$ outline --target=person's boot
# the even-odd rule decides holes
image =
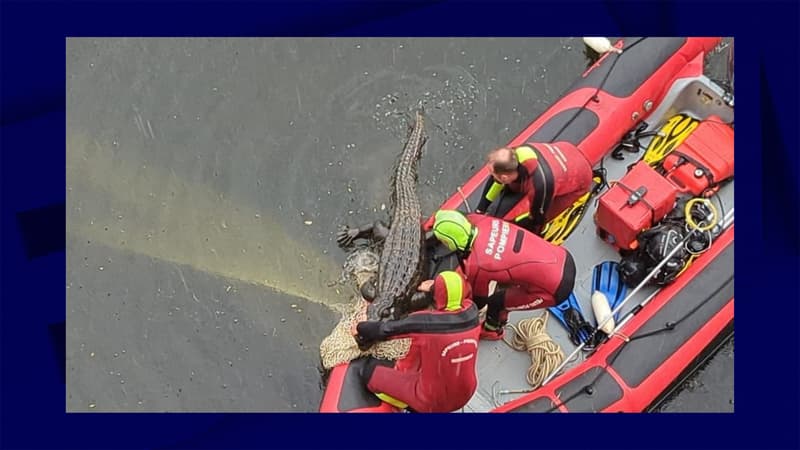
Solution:
[[[502,339],[504,335],[504,326],[500,324],[494,324],[487,320],[481,325],[480,339],[485,340],[490,340],[494,341]]]
[[[508,311],[504,309],[500,309],[497,313],[491,305],[490,306],[487,311],[487,315],[481,326],[480,339],[489,340],[499,340],[503,338],[504,334],[504,328],[508,320]]]

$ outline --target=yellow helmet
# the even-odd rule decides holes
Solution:
[[[431,291],[433,296],[435,307],[440,310],[451,311],[458,311],[462,306],[463,300],[471,297],[471,290],[465,279],[457,272],[453,271],[443,271],[434,278],[434,283]]]
[[[469,221],[464,214],[455,210],[440,210],[435,213],[434,219],[433,232],[436,238],[452,251],[458,250],[461,251],[469,250],[477,233],[476,229]]]

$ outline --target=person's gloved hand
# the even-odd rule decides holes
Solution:
[[[336,241],[340,248],[348,248],[352,246],[359,233],[359,228],[352,228],[346,225],[342,225],[337,233]]]
[[[380,331],[381,321],[364,321],[357,324],[356,328],[357,334],[354,336],[360,350],[364,351],[368,349],[380,339]]]

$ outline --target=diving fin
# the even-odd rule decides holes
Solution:
[[[682,143],[699,125],[699,121],[685,114],[677,114],[669,119],[661,128],[658,133],[650,142],[642,158],[647,163],[652,167],[657,166],[665,157]]]
[[[588,341],[595,329],[584,318],[580,304],[574,293],[571,293],[567,299],[556,305],[548,308],[549,312],[559,320],[568,331],[570,340],[577,346]],[[588,343],[586,348],[594,347]]]
[[[551,220],[547,222],[539,234],[545,240],[555,245],[561,245],[571,234],[582,220],[586,213],[589,200],[599,192],[602,187],[606,185],[605,175],[596,171],[593,176],[591,189],[576,200],[573,204]]]
[[[604,261],[594,267],[593,271],[592,296],[599,292],[604,296],[608,303],[610,309],[612,312],[626,296],[627,292],[627,285],[621,280],[619,270],[619,264],[614,261]],[[619,320],[619,310],[614,316],[614,320]],[[598,323],[605,319],[601,320],[598,315]]]
[[[587,204],[592,192],[587,192],[577,200],[572,205],[550,221],[545,225],[540,234],[543,239],[555,245],[561,245],[578,225],[584,216],[587,209]]]

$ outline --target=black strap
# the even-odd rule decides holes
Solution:
[[[645,204],[649,209],[651,213],[651,225],[657,222],[655,215],[655,208],[647,202],[643,196],[636,202],[638,203],[639,201]],[[636,191],[627,186],[619,180],[617,184],[627,191],[631,195],[635,193]],[[622,210],[621,209],[628,205],[627,201],[618,209]]]
[[[713,174],[708,168],[695,159],[688,155],[684,153],[677,150],[672,150],[674,155],[678,156],[678,160],[675,165],[673,169],[674,170],[681,165],[685,164],[686,162],[690,162],[696,167],[703,172],[703,174],[707,179],[709,183],[709,187],[712,187],[716,185]]]
[[[485,212],[487,211],[492,202],[486,198],[488,193],[495,181],[493,177],[489,175],[486,181],[478,204],[476,207],[476,211],[480,211]]]
[[[530,219],[536,227],[542,226],[545,221],[545,213],[549,208],[553,198],[554,181],[552,170],[549,164],[542,155],[542,152],[532,146],[528,146],[535,152],[538,161],[537,168],[531,176],[534,192],[530,210]]]
[[[460,312],[449,314],[445,314],[441,312],[419,312],[410,315],[402,319],[384,322],[380,323],[380,336],[382,339],[401,334],[421,333],[430,334],[446,334],[467,331],[477,326],[479,322],[477,307],[473,304],[468,308]]]

